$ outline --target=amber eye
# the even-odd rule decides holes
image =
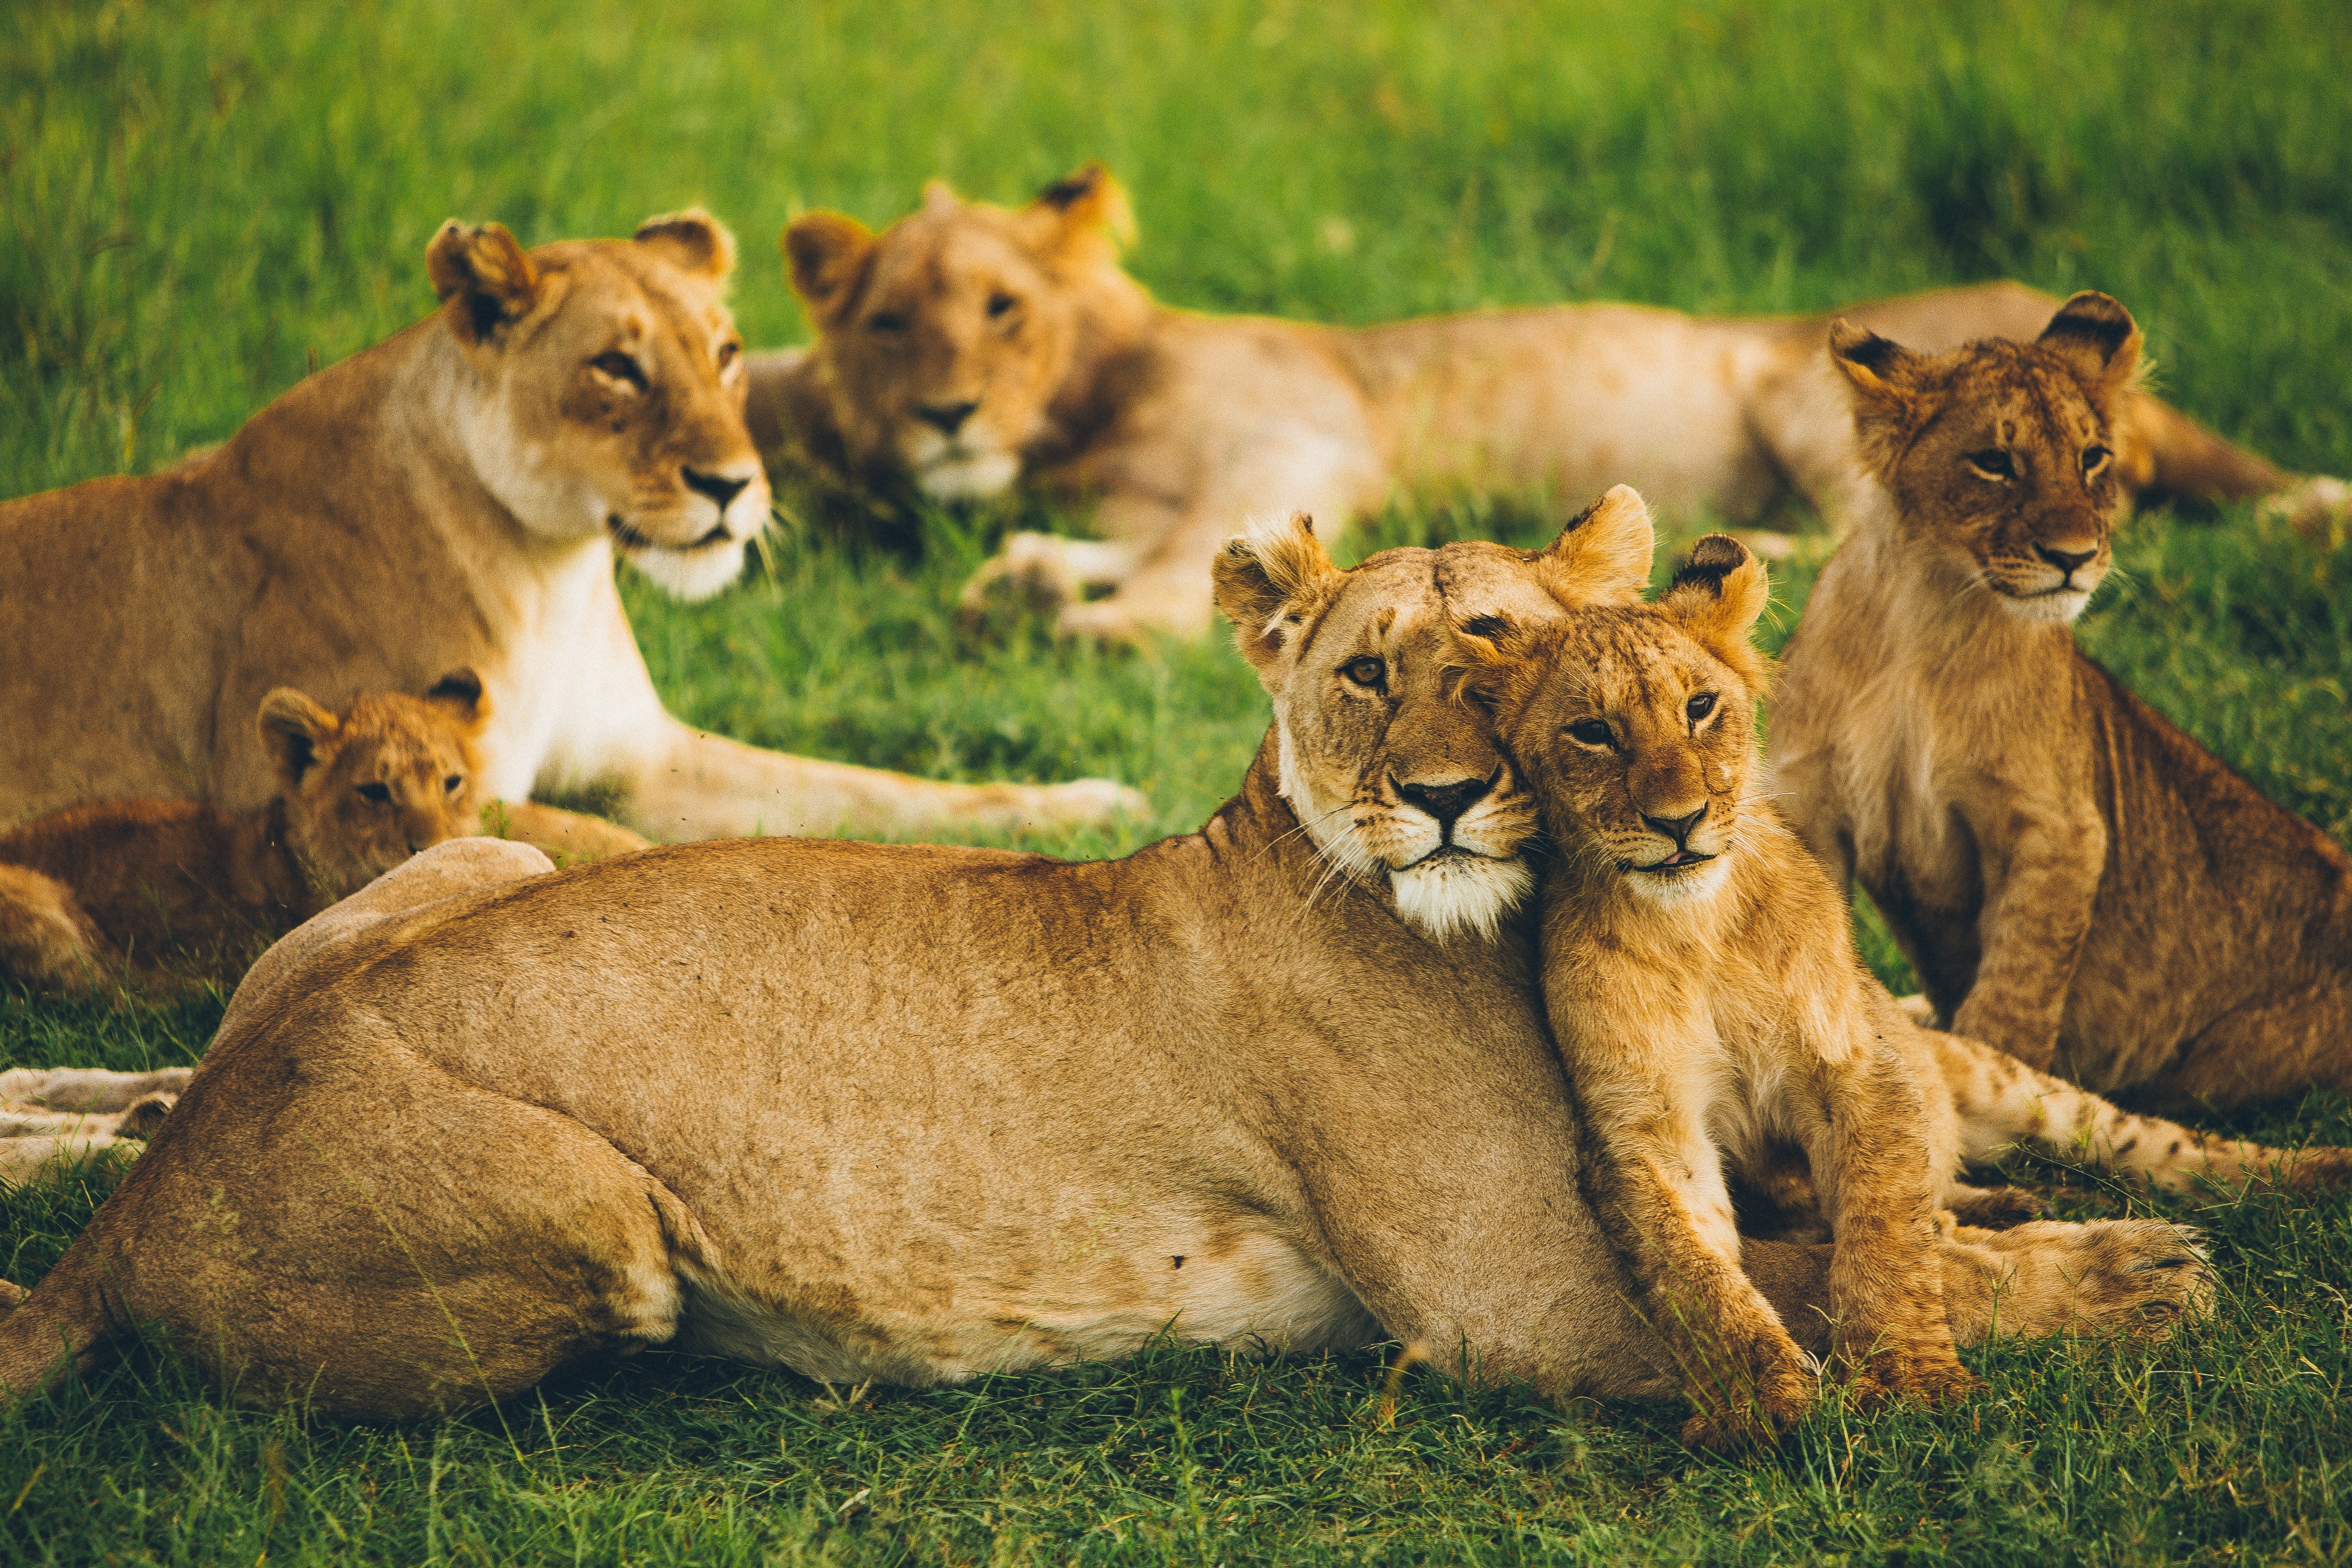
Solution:
[[[2085,448],[2082,455],[2081,463],[2084,473],[2087,476],[2095,474],[2107,463],[2112,455],[2108,448],[2097,444],[2094,444]]]
[[[450,794],[455,794],[460,789],[464,782],[463,775],[450,775],[445,780],[445,791]]]
[[[908,325],[906,317],[895,311],[879,311],[866,319],[866,326],[869,331],[886,335],[902,333]]]
[[[1706,718],[1715,711],[1718,700],[1717,695],[1712,693],[1701,693],[1691,697],[1686,704],[1686,713],[1691,723],[1695,726]]]
[[[2015,476],[2015,469],[2010,455],[2005,450],[1991,448],[1967,454],[1964,461],[1981,476],[1990,478],[2005,480]]]
[[[616,350],[608,350],[589,361],[591,367],[605,377],[625,382],[641,391],[647,386],[647,379],[638,362],[628,354]]]
[[[362,784],[357,787],[358,792],[363,799],[373,803],[381,804],[389,803],[391,796],[388,787],[381,782]]]
[[[1567,734],[1581,745],[1614,748],[1614,736],[1606,720],[1592,718],[1577,722],[1568,727]]]
[[[1342,667],[1342,673],[1352,682],[1361,686],[1377,687],[1382,683],[1386,673],[1384,661],[1375,656],[1358,657]]]
[[[992,319],[1002,319],[1013,310],[1019,303],[1016,298],[1008,293],[1000,291],[992,295],[986,305],[987,315]]]
[[[718,351],[717,360],[718,366],[722,371],[734,362],[740,353],[740,343],[733,341],[730,341],[721,345]]]

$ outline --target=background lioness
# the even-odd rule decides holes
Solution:
[[[811,350],[753,357],[748,416],[767,460],[907,476],[934,498],[997,494],[1021,479],[1095,502],[1100,542],[1018,533],[965,591],[970,609],[1003,585],[1057,606],[1062,631],[1114,639],[1154,629],[1195,634],[1210,621],[1209,565],[1236,516],[1295,509],[1342,523],[1404,492],[1517,490],[1580,497],[1625,479],[1669,512],[1752,517],[1790,489],[1836,517],[1847,506],[1854,446],[1839,385],[1821,361],[1829,318],[1715,319],[1617,303],[1487,312],[1347,329],[1263,319],[1212,317],[1160,307],[1117,264],[1116,239],[1131,228],[1125,194],[1100,164],[1090,162],[1017,211],[962,201],[934,182],[919,210],[877,235],[852,218],[821,211],[797,218],[782,236],[792,279],[818,333]],[[2285,504],[2315,517],[2345,512],[2352,498],[2336,480],[2299,482],[2149,396],[2134,397],[2117,438],[2119,468],[2133,488],[2212,498],[2295,492]],[[1932,348],[1985,336],[2030,336],[2051,308],[2035,290],[2000,282],[1848,307],[1846,317]]]
[[[1099,780],[1048,788],[953,785],[763,751],[693,730],[662,710],[613,582],[614,552],[679,596],[710,595],[732,582],[770,511],[767,487],[741,416],[745,371],[722,291],[734,259],[731,238],[705,214],[652,219],[629,241],[564,242],[525,253],[501,225],[443,227],[425,258],[442,308],[426,320],[299,383],[211,453],[147,477],[103,479],[0,505],[0,729],[42,742],[0,747],[0,824],[94,799],[173,795],[240,810],[267,799],[274,775],[247,717],[270,688],[291,684],[331,702],[367,690],[414,690],[459,664],[480,671],[496,715],[481,739],[483,794],[520,802],[535,789],[597,782],[619,787],[632,825],[667,840],[752,831],[898,833],[951,825],[1063,824],[1140,805],[1133,792]]]
[[[1629,1396],[1666,1391],[1664,1349],[1627,1307],[1612,1255],[1582,1198],[1570,1092],[1542,1027],[1524,931],[1490,940],[1462,899],[1498,919],[1526,875],[1464,879],[1444,915],[1411,913],[1391,883],[1451,841],[1458,858],[1507,864],[1527,835],[1524,810],[1458,831],[1478,800],[1516,797],[1489,725],[1445,689],[1452,605],[1538,619],[1585,552],[1573,535],[1537,562],[1489,545],[1391,552],[1342,574],[1303,528],[1266,531],[1220,558],[1219,588],[1277,715],[1240,792],[1201,830],[1116,862],[1073,864],[994,852],[766,839],[660,849],[549,876],[532,851],[469,840],[418,858],[264,960],[152,1147],[30,1298],[0,1322],[0,1387],[22,1393],[107,1349],[126,1324],[160,1321],[236,1395],[354,1415],[412,1416],[511,1394],[584,1354],[656,1345],[785,1364],[821,1376],[923,1384],[1124,1353],[1156,1337],[1307,1349],[1396,1334],[1467,1355],[1474,1375]],[[2178,1227],[2136,1222],[1989,1234],[1938,1249],[1955,1333],[2036,1333],[2193,1309],[2203,1277]],[[1805,1334],[1823,1293],[1822,1249],[1758,1243],[1748,1270]],[[1335,861],[1295,806],[1338,788],[1352,851]],[[488,886],[439,898],[444,864],[485,867]]]

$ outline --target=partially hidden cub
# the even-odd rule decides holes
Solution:
[[[1863,462],[1878,488],[1822,572],[1790,646],[1769,728],[1773,786],[1791,821],[1842,888],[1858,877],[1911,961],[1937,1015],[1951,1028],[2105,1092],[2129,1087],[2158,1102],[2227,1104],[2322,1086],[2352,1090],[2352,858],[2326,834],[2270,800],[2076,648],[2069,628],[2108,570],[2111,530],[2129,496],[2116,467],[2141,340],[2129,313],[2107,296],[2083,292],[2067,300],[2034,342],[1986,341],[1928,356],[1841,321],[1831,334],[1832,359],[1849,386]]]
[[[1660,603],[1580,612],[1535,629],[1488,617],[1456,627],[1468,695],[1489,704],[1536,796],[1558,854],[1543,887],[1542,946],[1547,1008],[1597,1148],[1593,1191],[1697,1406],[1685,1438],[1717,1444],[1784,1430],[1814,1399],[1815,1375],[1782,1323],[1743,1272],[1725,1160],[1757,1190],[1787,1189],[1793,1145],[1835,1242],[1831,1284],[1835,1353],[1857,1394],[1951,1398],[1971,1386],[1953,1351],[1929,1258],[1947,1209],[1995,1224],[2032,1212],[2026,1195],[1963,1186],[1961,1166],[2018,1143],[2117,1167],[2173,1188],[2205,1176],[2336,1183],[2352,1173],[2344,1150],[2288,1155],[2126,1113],[1972,1041],[1918,1028],[1857,960],[1843,900],[1758,788],[1752,712],[1768,668],[1747,639],[1769,595],[1765,569],[1732,538],[1703,538]],[[1634,591],[1647,579],[1654,538],[1639,498],[1621,486],[1587,524],[1614,530],[1622,580]]]
[[[281,791],[263,807],[236,812],[187,800],[127,800],[79,806],[0,833],[0,975],[57,993],[165,992],[209,982],[232,985],[264,946],[428,845],[477,831],[476,741],[489,716],[479,681],[469,668],[446,674],[421,698],[394,693],[364,695],[336,714],[291,687],[273,689],[261,704],[257,722],[278,773]]]

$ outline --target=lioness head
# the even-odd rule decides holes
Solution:
[[[1623,586],[1616,534],[1603,519],[1633,496],[1622,488],[1573,523],[1546,550],[1524,553],[1481,542],[1384,551],[1347,572],[1334,565],[1305,515],[1258,524],[1228,542],[1214,566],[1216,598],[1274,705],[1282,790],[1309,839],[1338,872],[1366,886],[1388,886],[1400,916],[1437,938],[1465,933],[1491,937],[1533,883],[1521,852],[1538,821],[1484,709],[1457,700],[1448,675],[1456,618],[1476,624],[1543,624],[1568,605],[1631,601],[1640,586]]]
[[[457,430],[484,484],[532,533],[561,542],[604,533],[632,564],[679,598],[705,598],[736,580],[747,545],[769,518],[769,487],[742,414],[747,387],[738,336],[722,296],[734,256],[728,232],[704,212],[649,219],[631,241],[564,242],[524,252],[503,226],[446,225],[427,248],[428,271],[443,304],[441,321],[460,347],[469,383],[456,389]]]
[[[1863,460],[1892,494],[1899,537],[1940,557],[1958,583],[1981,583],[2022,618],[2064,623],[2079,614],[2108,569],[2110,528],[2128,497],[2115,457],[2115,429],[2138,363],[2140,334],[2125,308],[2104,294],[2085,291],[2068,299],[2033,343],[1985,340],[1940,355],[1922,356],[1841,319],[1831,329],[1832,358],[1850,383]]]
[[[1764,566],[1727,535],[1700,539],[1659,602],[1582,611],[1534,628],[1496,621],[1458,623],[1465,692],[1492,706],[1505,745],[1525,771],[1561,854],[1607,876],[1646,902],[1675,904],[1721,887],[1749,804],[1755,758],[1753,709],[1765,678],[1765,663],[1748,639],[1769,593]],[[1618,558],[1633,591],[1646,577],[1652,543],[1647,517],[1635,507],[1620,513]]]
[[[473,670],[461,669],[443,676],[421,699],[391,693],[362,695],[338,715],[297,690],[283,686],[268,693],[258,710],[258,727],[279,778],[290,844],[319,890],[337,898],[347,896],[428,846],[477,832],[478,759],[474,744],[489,719],[489,704]]]
[[[928,185],[922,207],[877,236],[853,218],[826,211],[808,214],[790,225],[781,240],[792,280],[818,332],[817,349],[845,437],[860,464],[903,467],[926,493],[944,499],[1003,492],[1018,476],[1025,451],[1050,439],[1056,426],[1054,405],[1076,357],[1103,329],[1102,308],[1133,310],[1143,296],[1116,267],[1116,238],[1132,226],[1124,194],[1099,163],[1090,163],[1016,211],[961,200],[941,183]]]

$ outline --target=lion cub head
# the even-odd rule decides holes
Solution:
[[[941,183],[928,185],[922,207],[877,235],[847,215],[816,211],[793,221],[781,239],[793,284],[819,334],[816,347],[845,440],[861,465],[902,467],[928,495],[945,499],[995,494],[1013,484],[1028,450],[1051,442],[1060,423],[1055,407],[1076,360],[1148,308],[1144,295],[1116,266],[1116,238],[1132,231],[1126,197],[1100,163],[1090,163],[1015,211],[961,200]]]
[[[1630,600],[1639,588],[1620,586],[1616,533],[1603,518],[1639,498],[1622,489],[1571,524],[1547,550],[1524,553],[1481,542],[1384,551],[1347,572],[1336,567],[1304,515],[1261,523],[1229,542],[1214,566],[1216,598],[1274,705],[1281,789],[1309,840],[1339,873],[1363,885],[1391,889],[1400,916],[1433,936],[1492,936],[1533,884],[1522,853],[1538,817],[1484,709],[1458,701],[1448,675],[1456,618],[1480,624],[1543,624],[1574,604]]]
[[[427,847],[478,831],[477,740],[489,719],[489,704],[473,670],[460,669],[442,677],[421,699],[396,693],[363,695],[337,715],[292,687],[276,688],[264,698],[257,721],[280,780],[290,846],[318,890],[334,898],[345,897]]]
[[[2127,497],[2116,458],[2114,432],[2139,362],[2140,335],[2130,315],[2112,298],[2087,290],[2068,299],[2033,343],[1984,340],[1941,355],[1923,356],[1842,320],[1831,329],[1831,356],[1850,384],[1863,459],[1895,500],[1896,536],[1941,568],[1957,591],[1981,584],[2012,612],[2028,620],[2065,623],[2080,613],[2108,569],[2110,530]]]
[[[1754,706],[1765,682],[1767,665],[1748,637],[1769,594],[1765,570],[1741,545],[1725,535],[1702,538],[1660,601],[1583,611],[1535,628],[1494,621],[1457,624],[1465,693],[1491,707],[1505,745],[1526,772],[1565,862],[1654,905],[1706,897],[1722,886],[1751,806],[1755,758]],[[1629,597],[1647,577],[1653,535],[1637,507],[1619,515],[1620,559]]]
[[[482,482],[527,529],[557,542],[605,535],[630,563],[675,595],[692,600],[718,592],[739,577],[747,546],[769,520],[769,488],[743,416],[747,385],[739,337],[723,298],[735,252],[729,233],[706,213],[695,211],[649,220],[630,241],[563,242],[524,252],[503,225],[446,224],[428,246],[427,266],[464,370],[453,395],[457,426]]]

